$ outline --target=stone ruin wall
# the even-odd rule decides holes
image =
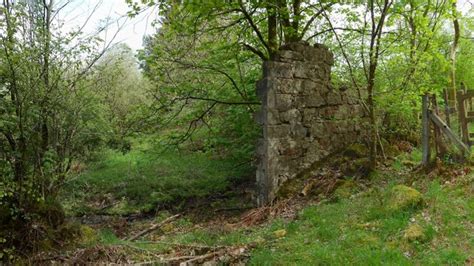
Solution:
[[[330,78],[333,61],[333,54],[324,46],[317,43],[313,46],[303,43],[293,43],[282,48],[274,60],[265,62],[263,77],[257,84],[257,92],[262,102],[262,107],[257,119],[263,128],[263,138],[258,145],[258,165],[257,170],[258,204],[261,205],[273,201],[279,188],[286,180],[294,178],[309,168],[315,163],[322,160],[329,155],[340,150],[346,146],[359,140],[362,133],[361,121],[364,116],[364,110],[359,101],[359,94],[354,90],[343,91],[332,87]]]

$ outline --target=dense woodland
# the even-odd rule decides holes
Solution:
[[[82,26],[67,32],[59,15],[71,1],[51,0],[1,0],[0,12],[0,264],[33,263],[160,263],[192,265],[211,261],[215,263],[284,264],[300,265],[433,264],[471,265],[474,261],[474,180],[469,156],[464,155],[445,137],[437,137],[431,164],[421,166],[422,94],[436,95],[440,110],[449,110],[458,107],[457,91],[474,89],[474,19],[470,3],[453,0],[383,0],[351,1],[317,0],[226,0],[206,1],[184,0],[127,0],[130,18],[147,12],[158,13],[154,33],[143,38],[143,49],[134,51],[125,44],[99,38],[109,25],[102,25],[93,33],[84,32]],[[363,141],[324,161],[319,174],[287,185],[274,203],[265,206],[255,206],[255,181],[256,147],[262,133],[254,117],[260,106],[255,83],[262,78],[262,64],[275,58],[284,45],[296,42],[325,44],[334,55],[331,79],[335,89],[358,91],[367,116],[367,133]],[[456,134],[461,134],[456,114],[444,116]]]

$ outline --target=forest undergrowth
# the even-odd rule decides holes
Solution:
[[[383,263],[398,265],[471,265],[474,259],[474,197],[474,176],[470,167],[441,161],[428,173],[417,170],[421,155],[418,150],[399,152],[379,166],[380,170],[366,176],[362,170],[363,160],[360,152],[362,145],[353,145],[344,153],[310,174],[308,179],[292,183],[273,205],[257,208],[252,206],[252,194],[234,182],[239,173],[229,175],[232,164],[191,156],[168,153],[164,155],[148,155],[142,145],[126,154],[109,151],[70,180],[63,196],[70,226],[79,231],[75,239],[56,252],[39,253],[29,262],[50,261],[73,263],[202,263],[206,262],[233,263],[243,262],[253,265],[295,264],[300,265],[316,264],[337,265],[377,265]],[[179,192],[169,192],[169,183],[174,187],[180,184]],[[340,169],[350,172],[352,176],[345,175]]]
[[[302,0],[216,1],[159,1],[155,0],[45,1],[5,0],[0,3],[0,264],[63,264],[134,263],[195,265],[205,263],[271,265],[352,265],[383,264],[406,265],[474,265],[474,214],[472,158],[462,161],[474,140],[472,92],[474,85],[474,10],[468,1],[377,0],[373,1]],[[275,202],[257,208],[256,200],[266,188],[256,188],[256,170],[268,147],[298,157],[310,155],[308,149],[334,153],[326,146],[344,137],[361,141],[332,157],[307,156],[303,165],[318,165],[313,169],[289,169],[303,175],[280,185]],[[138,37],[142,47],[132,47],[119,35],[136,20],[146,21],[152,31]],[[325,55],[290,50],[297,47],[320,47]],[[443,158],[424,156],[425,168],[420,167],[422,146]],[[359,106],[361,119],[339,102],[347,101]],[[305,67],[307,61],[319,62],[324,57],[324,66]],[[453,141],[459,145],[463,156],[454,155]],[[430,121],[438,124],[429,141]],[[110,4],[109,16],[104,15],[106,3]],[[286,162],[275,160],[280,166],[290,168]],[[357,127],[361,131],[347,137]],[[269,132],[279,133],[274,139]]]

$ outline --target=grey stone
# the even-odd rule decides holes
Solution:
[[[264,63],[264,76],[266,77],[279,78],[292,78],[294,70],[293,69],[293,65],[289,63],[273,61],[267,61],[265,62]]]
[[[330,105],[337,105],[342,103],[341,95],[334,90],[330,91],[329,91],[327,95],[327,103]]]
[[[293,95],[289,94],[276,94],[276,104],[275,108],[279,111],[284,111],[288,110],[292,108],[293,100]]]
[[[276,59],[278,61],[284,62],[288,62],[292,63],[296,61],[303,61],[304,59],[303,54],[300,53],[300,52],[289,50],[281,50]]]
[[[281,112],[279,114],[281,123],[289,123],[292,121],[301,121],[302,119],[301,113],[298,109],[294,108],[287,111]]]
[[[299,94],[302,89],[303,89],[302,84],[303,80],[297,79],[279,79],[279,81],[277,85],[277,92],[283,94]]]
[[[305,108],[303,111],[303,124],[307,126],[311,126],[318,117],[319,115],[319,110],[315,108]]]
[[[266,119],[267,119],[266,123],[269,125],[277,125],[282,123],[280,117],[279,113],[277,110],[273,109],[270,109],[266,111]]]
[[[365,115],[359,102],[357,91],[351,89],[341,90],[332,88],[330,67],[333,63],[333,54],[323,45],[310,46],[303,42],[286,44],[272,62],[264,62],[264,76],[257,84],[257,93],[262,102],[261,113],[255,117],[262,125],[264,139],[258,145],[257,153],[258,157],[257,166],[257,185],[259,190],[258,203],[262,205],[273,200],[279,189],[287,180],[293,178],[316,162],[323,159],[333,152],[363,137]]]
[[[314,94],[310,96],[298,96],[297,99],[298,105],[304,108],[314,108],[321,107],[327,105],[327,100],[326,102],[325,98],[318,94]]]

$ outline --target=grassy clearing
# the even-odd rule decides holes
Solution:
[[[297,220],[289,222],[279,220],[265,226],[233,230],[228,232],[211,228],[203,228],[182,233],[178,232],[159,239],[164,242],[201,244],[206,245],[238,245],[258,242],[257,248],[252,253],[250,264],[259,265],[328,265],[378,265],[382,264],[401,265],[421,264],[426,265],[462,265],[471,261],[474,253],[474,199],[472,195],[474,188],[472,176],[467,176],[458,184],[443,184],[438,180],[423,182],[416,186],[423,194],[423,206],[397,210],[390,209],[390,190],[397,182],[391,179],[384,188],[373,187],[359,192],[355,191],[349,199],[328,200],[316,205],[305,208],[300,214]],[[170,247],[166,245],[141,244],[142,248],[159,251],[165,250]],[[408,231],[415,225],[421,228],[422,235],[414,238],[407,237]],[[280,229],[286,230],[286,235],[281,238],[274,237],[274,232]],[[388,176],[382,176],[377,179],[387,181]]]
[[[184,218],[172,226],[169,232],[158,232],[147,237],[147,241],[139,242],[123,242],[116,237],[108,230],[102,231],[100,241],[103,245],[125,245],[155,253],[170,252],[174,247],[172,243],[212,246],[256,244],[256,248],[252,251],[249,263],[253,265],[378,265],[382,264],[397,265],[463,265],[472,261],[474,252],[474,199],[471,195],[474,191],[473,176],[466,176],[456,184],[446,184],[438,180],[419,182],[415,187],[423,193],[423,204],[417,207],[412,207],[396,210],[389,208],[391,204],[391,190],[401,180],[385,175],[379,175],[377,184],[367,189],[363,188],[355,189],[351,198],[329,199],[315,205],[306,207],[294,221],[277,220],[265,225],[246,228],[229,228],[225,226],[196,227]],[[409,236],[409,228],[421,228],[421,235]],[[286,231],[285,237],[275,237],[275,231],[282,229]]]
[[[127,247],[132,261],[147,261],[156,259],[156,254],[180,253],[181,245],[214,247],[221,246],[253,246],[248,263],[252,265],[461,265],[472,263],[474,251],[474,174],[453,171],[449,180],[413,174],[407,170],[407,165],[419,160],[420,154],[416,149],[413,153],[398,156],[391,167],[371,176],[370,182],[361,182],[350,188],[350,194],[335,192],[333,196],[303,209],[293,221],[278,219],[265,224],[248,227],[233,226],[225,221],[207,224],[194,224],[185,216],[162,230],[158,230],[135,242],[124,241],[108,228],[97,229],[99,237],[88,246]],[[135,151],[125,155],[109,153],[106,161],[93,167],[79,178],[71,189],[95,186],[95,191],[106,191],[113,194],[115,198],[126,197],[128,206],[136,210],[145,202],[154,203],[174,199],[177,194],[181,197],[192,195],[206,195],[224,190],[230,182],[226,174],[230,166],[224,163],[217,165],[204,157],[180,157],[175,153],[167,154],[164,158]],[[422,203],[394,209],[394,192],[400,184],[406,184],[422,193]],[[135,222],[130,231],[138,231],[164,219],[167,214],[163,213],[152,221]],[[119,175],[128,169],[124,165],[137,161],[136,175]],[[148,180],[145,187],[142,182],[143,176],[156,176],[160,178]],[[164,196],[151,196],[155,190],[168,194]],[[120,186],[120,182],[128,182],[131,191]],[[144,189],[140,196],[134,197],[134,190]],[[200,165],[201,169],[192,171],[194,165]],[[110,188],[111,180],[117,185]],[[91,193],[89,189],[79,193]],[[112,175],[110,180],[101,180]]]
[[[98,212],[109,214],[124,215],[141,212],[148,212],[162,206],[173,203],[177,207],[187,199],[204,197],[221,193],[227,190],[232,183],[236,182],[248,173],[249,168],[237,167],[235,162],[215,159],[204,153],[189,153],[172,150],[156,153],[145,143],[136,147],[130,152],[125,154],[114,150],[107,150],[98,155],[96,161],[89,164],[88,169],[81,173],[70,178],[63,193],[63,201],[68,214],[73,215],[93,214]]]

